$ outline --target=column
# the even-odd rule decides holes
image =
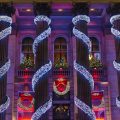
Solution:
[[[78,99],[79,99],[86,104],[91,107],[92,107],[91,100],[91,88],[89,83],[83,75],[79,73],[77,73],[77,95]],[[88,60],[89,53],[87,45],[81,40],[77,38],[76,39],[76,62],[81,65],[88,69],[89,67],[89,58]],[[84,3],[78,3],[74,4],[73,8],[73,12],[75,16],[78,15],[87,15],[88,17],[89,13],[89,8],[88,4],[83,2]],[[75,26],[77,30],[82,32],[87,35],[87,22],[83,20],[79,20]],[[88,115],[83,112],[83,111],[79,109],[78,111],[78,115],[77,120],[88,120],[90,119]]]
[[[106,49],[108,53],[107,55],[108,71],[108,80],[110,84],[110,90],[111,106],[111,112],[112,120],[119,120],[120,118],[119,113],[120,111],[116,104],[116,97],[120,96],[120,72],[115,69],[113,65],[113,62],[115,59],[117,63],[120,63],[120,41],[116,35],[115,37],[111,31],[111,35],[106,35],[107,45]],[[111,5],[108,10],[108,12],[111,16],[112,18],[112,16],[120,14],[120,4],[116,3],[117,4],[111,4]],[[113,22],[114,26],[113,28],[118,30],[119,32],[120,30],[120,19],[116,20]]]
[[[35,89],[35,110],[36,110],[41,106],[47,102],[50,98],[51,97],[47,95],[49,95],[48,92],[49,89],[47,88],[49,87],[48,82],[48,75],[44,75],[41,79],[37,85]],[[39,43],[36,50],[35,65],[36,71],[46,64],[50,63],[49,62],[48,53],[48,39],[45,39],[40,42]],[[48,3],[36,3],[34,6],[34,12],[36,16],[39,15],[44,15],[49,17],[50,13],[50,5],[49,7]],[[36,30],[37,36],[44,32],[48,27],[48,23],[44,21],[38,21],[36,26]],[[44,113],[40,119],[41,120],[48,120],[49,118],[47,114],[47,112],[45,115]]]
[[[8,62],[8,35],[11,33],[7,32],[10,30],[6,30],[8,31],[4,32],[4,36],[3,38],[1,34],[0,38],[1,36],[2,38],[0,40],[0,68]],[[4,104],[7,100],[6,94],[7,82],[7,73],[6,75],[7,71],[0,79],[0,105]],[[14,14],[15,10],[12,5],[11,3],[0,3],[0,16],[6,16],[10,17]],[[4,30],[10,26],[10,23],[5,21],[7,20],[5,19],[3,20],[1,20],[0,23],[0,31]],[[4,112],[0,113],[0,120],[6,120],[5,114],[6,114],[5,110]]]

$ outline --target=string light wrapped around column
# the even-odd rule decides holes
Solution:
[[[37,47],[39,42],[40,42],[46,38],[51,34],[51,28],[49,27],[48,29],[43,32],[38,36],[35,38],[33,45],[33,52],[35,56],[36,54],[36,47]],[[34,20],[34,22],[37,26],[37,22],[44,21],[48,23],[48,26],[51,22],[51,21],[47,16],[41,15],[40,16],[36,16]]]
[[[42,81],[42,77],[51,70],[52,66],[52,62],[50,61],[49,63],[44,65],[39,69],[37,71],[34,75],[32,79],[32,88],[34,92],[35,90],[36,84],[38,84],[41,79]],[[44,104],[45,105],[39,107],[32,116],[31,120],[36,120],[40,119],[43,114],[51,108],[52,104],[52,98],[50,98],[50,100]],[[33,52],[36,57],[36,49],[39,43],[46,38],[51,34],[51,29],[49,26],[48,29],[44,31],[39,35],[35,38],[33,45]],[[38,15],[40,16],[36,16],[34,20],[34,22],[37,26],[37,22],[41,22],[42,21],[47,22],[48,26],[51,22],[51,21],[48,17],[43,15]]]
[[[39,107],[36,111],[32,116],[31,120],[38,120],[42,115],[43,114],[45,113],[51,108],[52,104],[52,98],[50,98],[50,100],[43,105],[44,106]]]
[[[2,40],[7,37],[7,36],[11,34],[12,28],[11,26],[12,22],[12,18],[8,16],[0,16],[0,22],[4,22],[9,23],[9,27],[6,28],[0,32],[0,40]],[[0,78],[1,78],[6,74],[10,67],[10,58],[0,69]],[[6,111],[10,104],[10,99],[7,95],[7,101],[1,105],[0,106],[0,113],[4,112],[5,111]]]
[[[76,106],[80,109],[86,114],[90,117],[91,120],[96,120],[95,114],[89,106],[82,101],[76,97],[74,97],[74,102]],[[94,88],[94,81],[92,76],[87,70],[87,69],[80,65],[75,62],[77,61],[74,61],[74,68],[88,80],[90,84],[92,91]],[[89,37],[82,32],[77,29],[75,28],[77,27],[73,27],[73,33],[74,35],[85,43],[85,45],[87,45],[89,52],[90,54],[91,50],[91,42],[89,38]],[[75,25],[81,20],[86,21],[88,24],[90,21],[90,20],[89,16],[85,15],[79,15],[75,16],[72,20],[73,24]]]
[[[1,105],[0,106],[0,113],[4,112],[5,111],[6,111],[10,104],[10,99],[7,95],[7,99],[6,102]]]
[[[111,31],[112,34],[116,36],[115,37],[120,39],[120,31],[116,29],[115,30],[114,22],[118,20],[120,20],[120,14],[118,15],[113,15],[110,19],[110,23],[112,24]],[[113,63],[114,68],[118,71],[120,71],[120,63],[119,63],[114,60]],[[120,101],[117,97],[116,99],[116,103],[117,107],[120,107]]]

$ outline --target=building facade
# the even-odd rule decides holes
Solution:
[[[116,104],[116,98],[120,95],[119,71],[116,70],[113,65],[113,61],[116,60],[119,64],[119,44],[119,36],[114,35],[111,31],[113,23],[115,29],[119,30],[119,16],[114,22],[110,23],[110,18],[114,15],[120,15],[120,4],[116,3],[105,3],[63,2],[65,3],[49,2],[37,2],[33,3],[0,3],[0,16],[8,16],[12,18],[12,22],[1,17],[0,20],[0,27],[1,31],[11,26],[13,31],[6,35],[7,31],[1,33],[0,34],[0,66],[8,65],[10,59],[10,64],[9,70],[5,69],[5,73],[0,76],[0,106],[10,100],[10,105],[3,110],[0,107],[0,120],[32,120],[55,120],[88,120],[95,119],[94,116],[96,116],[96,120],[119,120],[120,118],[119,111],[120,113],[120,108]],[[1,36],[3,34],[7,36]],[[0,68],[0,74],[2,73]]]

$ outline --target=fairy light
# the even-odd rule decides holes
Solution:
[[[77,61],[74,61],[74,68],[87,79],[89,81],[92,91],[94,88],[94,81],[92,76],[87,70],[87,69],[80,65],[75,62]]]
[[[32,79],[32,88],[34,92],[35,88],[35,87],[38,82],[39,82],[40,78],[44,75],[50,70],[51,70],[52,66],[52,62],[51,61],[47,64],[46,64],[39,69],[34,75]]]
[[[120,101],[117,96],[116,101],[117,108],[118,107],[120,107]]]
[[[4,104],[0,105],[0,113],[4,113],[2,112],[6,111],[10,104],[10,99],[7,95],[7,100]]]
[[[51,108],[52,104],[52,98],[50,98],[50,100],[43,105],[44,106],[39,107],[36,111],[32,116],[31,120],[38,120],[45,112],[46,114],[46,110],[47,111]]]
[[[12,18],[7,16],[0,16],[0,22],[3,21],[3,22],[7,22],[11,25],[0,32],[0,40],[1,40],[10,34],[11,34],[12,29],[11,26],[12,22]]]
[[[85,113],[92,119],[90,120],[96,120],[95,115],[95,114],[90,107],[83,102],[79,99],[76,97],[74,97],[74,101],[75,105]],[[92,90],[94,90],[94,81],[92,76],[85,67],[82,66],[76,63],[76,61],[74,61],[74,68],[88,80],[90,84]],[[90,53],[91,53],[91,42],[89,38],[88,36],[87,38],[87,35],[77,29],[75,28],[77,27],[73,27],[73,34],[78,38],[84,42],[87,46]],[[78,25],[76,24],[80,21],[84,21],[88,23],[90,22],[90,18],[86,15],[79,15],[75,16],[72,20],[73,24],[76,25]]]
[[[36,49],[39,43],[46,38],[51,34],[51,29],[49,26],[48,29],[44,31],[39,35],[35,38],[33,45],[33,52],[35,56],[36,54]],[[34,20],[34,23],[37,24],[37,22],[41,22],[42,21],[47,22],[48,26],[51,22],[51,21],[47,16],[41,15],[40,16],[36,16]]]
[[[115,69],[119,71],[120,71],[120,63],[117,63],[114,59],[113,64]]]
[[[4,75],[5,75],[8,70],[9,70],[10,66],[10,60],[9,58],[8,62],[5,63],[0,69],[0,78]]]
[[[115,37],[120,39],[120,31],[116,29],[115,28],[114,22],[118,20],[120,20],[120,13],[119,15],[115,15],[110,18],[110,23],[112,24],[111,31],[112,34],[116,36]],[[120,71],[120,63],[117,63],[114,59],[113,64],[114,68],[118,71]],[[116,99],[116,103],[117,107],[120,107],[120,99],[119,101],[117,97]]]
[[[74,102],[76,106],[87,114],[91,119],[92,120],[96,120],[95,114],[90,107],[83,102],[79,99],[76,97],[74,97]]]
[[[89,50],[90,53],[91,51],[91,42],[89,38],[90,37],[86,37],[88,36],[86,35],[82,32],[76,29],[76,27],[73,27],[73,34],[78,38],[84,42],[87,46]],[[72,20],[73,24],[76,25],[79,21],[83,20],[87,22],[88,24],[90,22],[90,18],[88,16],[84,15],[77,15],[79,16],[75,16]]]

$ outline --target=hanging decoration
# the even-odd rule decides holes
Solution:
[[[52,67],[52,63],[51,61],[47,64],[46,64],[39,69],[38,70],[34,75],[32,79],[32,88],[34,92],[35,90],[36,83],[37,85],[39,81],[43,79],[40,79],[47,73],[49,72],[47,71],[50,71]],[[51,108],[52,104],[52,98],[49,98],[51,99],[42,106],[37,109],[32,116],[31,120],[36,120],[40,119],[40,118],[42,115],[43,114]],[[48,29],[43,32],[37,37],[35,39],[33,45],[33,52],[36,57],[36,48],[41,41],[48,37],[51,33],[51,29],[49,26]],[[48,17],[43,15],[38,15],[40,16],[36,16],[34,20],[34,22],[36,25],[38,21],[39,22],[43,21],[47,23],[48,25],[52,22],[51,21]]]
[[[84,42],[87,46],[89,50],[90,53],[91,51],[91,42],[89,38],[90,37],[88,37],[82,32],[78,30],[74,27],[73,30],[73,34],[78,38]],[[86,21],[88,24],[90,21],[90,20],[89,16],[83,15],[77,15],[79,16],[75,16],[72,20],[73,24],[75,25],[81,20]]]
[[[8,62],[4,63],[6,64],[4,65],[0,68],[0,78],[4,75],[5,75],[8,70],[9,70],[10,66],[10,60],[9,58]]]
[[[120,31],[116,29],[115,28],[114,22],[118,20],[120,20],[120,14],[118,15],[113,15],[110,19],[110,23],[112,24],[111,31],[112,34],[116,36],[115,37],[120,39]],[[120,71],[120,63],[117,63],[114,59],[113,64],[114,68],[118,71]],[[119,101],[117,97],[116,99],[116,103],[117,107],[120,107],[120,103],[119,105],[120,101],[120,99]]]
[[[4,113],[2,112],[6,111],[10,104],[10,99],[7,95],[7,99],[5,103],[1,105],[0,106],[0,113]]]
[[[51,108],[52,104],[52,98],[50,98],[50,100],[43,105],[44,106],[39,107],[36,111],[32,116],[31,120],[38,120],[45,112],[46,114],[46,110],[47,111]]]
[[[35,87],[38,82],[39,82],[40,78],[42,78],[44,74],[45,75],[50,69],[51,71],[52,66],[52,62],[51,61],[47,64],[46,64],[39,69],[34,75],[32,79],[32,87],[33,91],[35,91]]]
[[[74,97],[74,101],[76,106],[87,114],[91,119],[92,120],[96,120],[95,114],[90,107],[83,102],[79,99],[76,97]]]
[[[53,84],[53,89],[56,94],[60,95],[64,95],[69,92],[70,88],[70,84],[69,81],[62,78],[58,78],[60,79],[55,80]]]
[[[20,109],[27,111],[32,111],[30,110],[34,108],[34,100],[33,96],[29,93],[23,93],[25,94],[21,94],[18,100],[18,103],[17,104]],[[28,105],[23,105],[24,100],[25,101],[29,101],[26,103],[31,103]]]
[[[92,76],[87,70],[87,69],[80,65],[75,62],[77,61],[74,61],[74,67],[79,73],[80,71],[80,75],[81,74],[89,81],[92,91],[94,88],[94,81]]]
[[[84,112],[93,120],[97,119],[95,117],[95,115],[93,111],[92,113],[92,109],[87,105],[79,99],[76,97],[74,97],[74,102],[76,106]],[[76,63],[76,61],[74,61],[74,68],[88,80],[90,84],[92,91],[94,88],[94,81],[92,75],[88,72],[86,68]],[[89,37],[82,32],[77,29],[76,28],[75,26],[73,29],[73,34],[78,38],[84,42],[87,46],[89,51],[90,54],[91,52],[91,42],[89,38]],[[90,20],[89,16],[85,15],[79,15],[75,16],[72,20],[73,24],[75,25],[80,21],[84,21],[88,23],[90,22]]]
[[[46,38],[51,34],[51,28],[49,27],[48,29],[43,32],[38,36],[35,38],[33,45],[33,52],[35,56],[36,54],[36,49],[39,43],[40,42]],[[38,15],[40,16],[36,16],[34,20],[34,22],[37,26],[37,22],[44,21],[48,23],[48,26],[51,22],[51,21],[48,17],[43,15]]]

